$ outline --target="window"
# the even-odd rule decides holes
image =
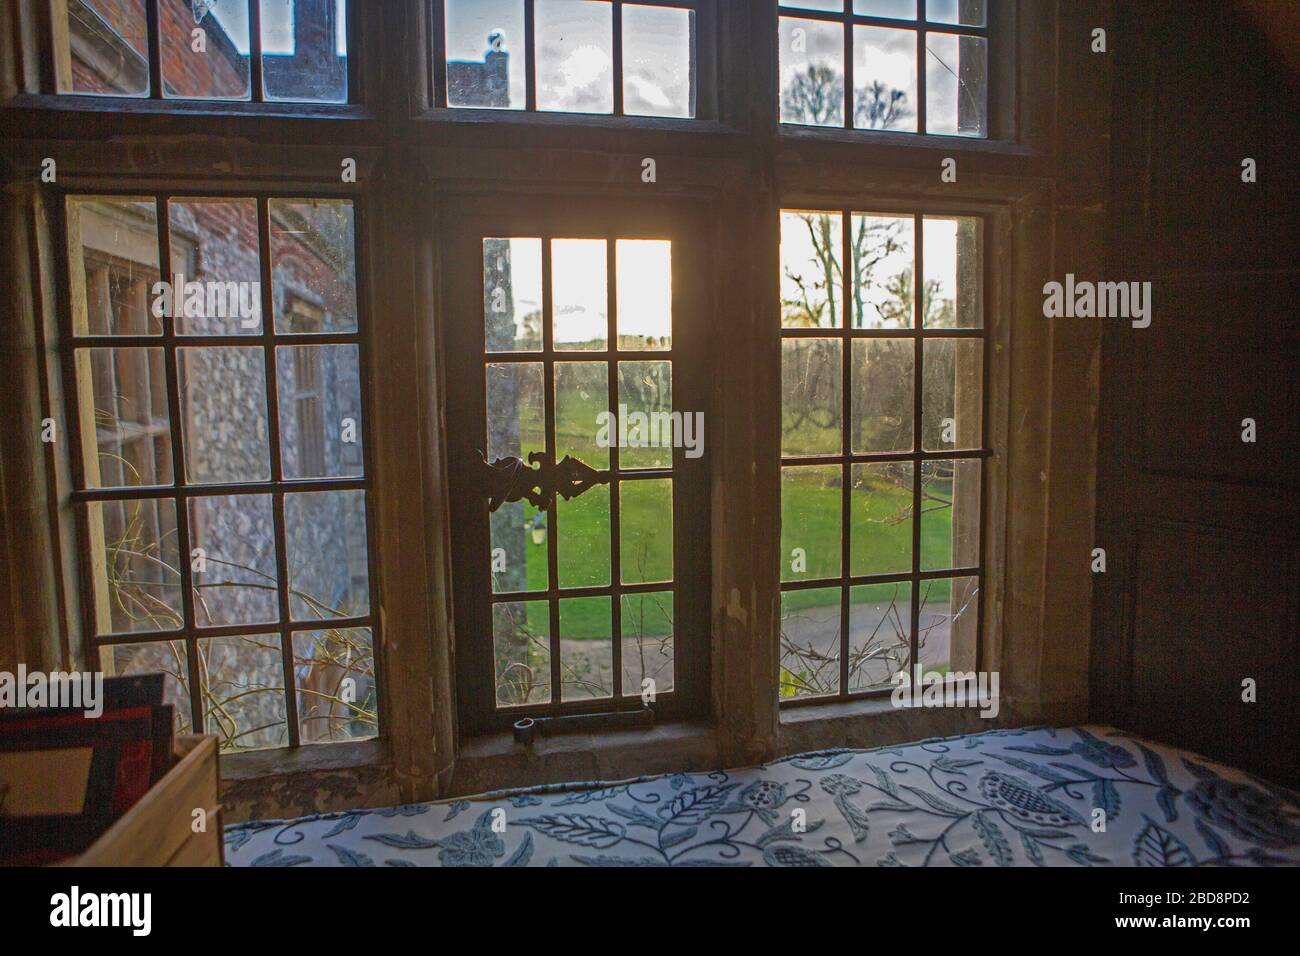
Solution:
[[[784,0],[779,5],[779,110],[781,123],[812,126],[883,130],[978,137],[988,136],[988,42],[986,0]]]
[[[361,449],[362,395],[353,211],[349,200],[260,197],[70,195],[64,207],[69,261],[68,394],[75,397],[77,491],[87,626],[106,674],[164,671],[179,730],[202,727],[231,751],[373,736],[378,728],[367,496]]]
[[[697,3],[632,3],[621,0],[440,0],[443,48],[439,64],[444,75],[435,78],[435,100],[438,106],[490,109],[690,118],[696,116],[698,95],[697,38]]]
[[[343,103],[349,99],[347,0],[53,0],[51,7],[58,92],[62,93],[177,99]]]
[[[595,713],[683,713],[702,698],[699,662],[708,652],[702,551],[695,543],[707,523],[707,481],[702,480],[703,436],[691,411],[699,408],[698,323],[691,274],[693,244],[669,227],[634,231],[635,215],[605,233],[578,224],[534,231],[493,228],[514,217],[483,221],[451,246],[454,255],[474,258],[453,291],[459,334],[448,338],[448,358],[458,369],[450,413],[457,426],[452,448],[463,448],[451,491],[464,516],[451,528],[457,575],[463,726],[483,729],[526,717],[567,717]],[[493,494],[493,472],[514,468],[524,478],[537,480],[570,458],[593,470],[575,472],[581,483],[549,500],[528,497],[521,483],[511,495]]]
[[[982,219],[971,217],[845,210],[781,212],[782,419],[780,695],[783,702],[890,692],[896,673],[975,670],[980,631],[982,476],[985,453]]]

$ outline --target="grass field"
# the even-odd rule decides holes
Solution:
[[[784,468],[782,479],[782,581],[788,582],[840,576],[841,469],[840,465]],[[851,471],[850,517],[851,571],[854,575],[905,573],[911,570],[911,466],[855,465]],[[620,482],[621,559],[624,583],[668,581],[672,575],[672,487],[667,479]],[[610,488],[599,485],[574,500],[558,502],[559,583],[563,587],[601,586],[610,584]],[[608,453],[594,445],[595,414],[605,406],[601,395],[589,393],[556,408],[559,453],[572,453],[596,467],[608,467]],[[947,567],[952,549],[952,510],[941,503],[951,499],[952,481],[927,481],[926,493],[941,501],[926,500],[921,523],[922,567]],[[562,630],[564,638],[587,639],[609,638],[612,607],[607,599],[564,602]],[[536,545],[525,528],[528,589],[541,590],[547,586],[547,548],[544,540]],[[838,602],[826,588],[786,593],[783,606],[791,612]],[[540,409],[531,405],[521,409],[521,434],[541,437]],[[528,608],[529,625],[542,633],[548,628],[546,607],[539,603]],[[931,601],[947,600],[947,581],[937,581],[928,589]],[[660,636],[668,631],[666,622],[658,621],[646,627],[645,636]],[[524,525],[531,525],[537,510],[525,503]],[[538,445],[525,442],[524,455]]]

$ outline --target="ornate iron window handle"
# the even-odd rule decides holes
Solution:
[[[553,505],[557,494],[567,500],[571,500],[597,484],[609,484],[610,471],[598,470],[567,454],[559,463],[553,463],[551,455],[541,451],[529,452],[528,463],[517,457],[500,458],[490,464],[483,452],[479,449],[480,469],[485,496],[489,499],[489,512],[495,512],[504,503],[526,499],[539,510],[546,511]]]

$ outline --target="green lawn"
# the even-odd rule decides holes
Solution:
[[[786,582],[840,576],[840,465],[784,468],[782,479],[782,580]],[[851,497],[851,570],[854,575],[908,572],[911,568],[911,471],[889,472],[887,466],[854,466]],[[626,583],[665,580],[672,574],[672,519],[670,482],[663,480],[622,482],[620,511],[622,576]],[[563,588],[610,584],[610,488],[599,485],[571,502],[559,502],[559,577]],[[565,390],[572,397],[557,404],[558,454],[573,454],[595,467],[608,467],[608,455],[594,446],[596,416],[606,403],[603,374],[580,389]],[[608,638],[610,631],[611,602],[604,598],[562,601],[562,635],[567,638]],[[951,549],[951,510],[927,500],[920,531],[923,563],[937,567],[946,565]],[[829,588],[785,593],[783,608],[796,611],[839,603],[838,592]],[[539,591],[547,586],[547,550],[545,542],[534,544],[529,536],[526,545],[528,587]],[[539,445],[543,427],[540,403],[521,403],[520,421],[524,455]],[[529,625],[541,634],[549,627],[545,603],[536,601],[528,606]],[[949,582],[937,581],[929,586],[928,601],[947,601]],[[951,481],[927,484],[929,494],[951,501]],[[666,634],[669,626],[661,619],[645,625],[646,637]],[[531,523],[536,511],[525,503],[525,520]],[[625,609],[625,624],[640,616]]]

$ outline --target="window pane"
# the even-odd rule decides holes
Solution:
[[[922,601],[919,618],[919,655],[924,674],[974,671],[978,636],[979,586],[977,577],[923,580],[919,585]]]
[[[165,485],[173,483],[169,400],[167,392],[164,352],[162,348],[95,348],[75,350],[75,358],[81,443],[81,460],[85,486],[91,488]]]
[[[852,450],[856,453],[879,453],[911,451],[913,447],[914,392],[913,385],[915,355],[913,339],[870,338],[853,340]]]
[[[141,499],[128,501],[92,502],[85,505],[96,630],[98,634],[145,632],[183,627],[175,503],[169,499]]]
[[[980,137],[987,137],[987,42],[984,38],[934,33],[926,35],[927,57],[927,80],[926,124],[928,133]]]
[[[454,107],[524,109],[526,104],[526,70],[524,0],[446,0],[445,31],[448,105]]]
[[[286,545],[289,579],[291,616],[295,621],[324,620],[365,615],[370,611],[365,493],[360,490],[286,494],[284,498]]]
[[[978,459],[923,461],[922,466],[921,566],[923,570],[940,570],[977,566],[979,562],[981,483],[982,462]]]
[[[620,239],[616,241],[616,281],[618,348],[630,350],[667,350],[672,348],[672,287],[671,242],[666,240],[642,240]]]
[[[912,326],[914,255],[914,220],[908,216],[862,215],[854,214],[851,221],[855,286],[853,314],[853,327],[858,329],[907,328]]]
[[[841,424],[842,418],[841,393],[842,385],[841,340],[826,338],[785,339],[782,343],[782,454],[788,456],[839,454],[843,445]]]
[[[620,482],[620,562],[622,582],[630,584],[668,582],[673,579],[673,483],[670,478]]]
[[[852,483],[850,502],[851,572],[854,576],[903,573],[911,570],[912,558],[913,464],[909,462],[883,462],[867,464],[856,464],[851,467]]]
[[[925,281],[924,298],[924,327],[929,328],[983,328],[982,309],[982,274],[983,268],[980,220],[972,217],[949,218],[925,217],[923,221],[923,242]]]
[[[283,478],[287,479],[358,476],[363,475],[363,459],[359,353],[357,345],[307,345],[277,347],[278,405]]]
[[[300,741],[306,743],[375,738],[378,730],[378,701],[374,673],[373,642],[371,631],[367,627],[298,632],[292,636]]]
[[[820,126],[843,127],[845,107],[843,25],[821,21],[780,17],[779,32],[780,117],[782,123]]]
[[[551,698],[549,619],[549,604],[545,601],[493,604],[493,637],[497,704],[506,706],[549,702]]]
[[[172,307],[178,334],[211,335],[254,335],[262,332],[262,294],[259,251],[259,232],[256,201],[251,199],[172,200],[167,204],[170,224]],[[176,288],[178,274],[182,287]]]
[[[554,347],[558,350],[604,350],[607,346],[608,331],[607,242],[603,239],[554,239],[552,243],[552,291]]]
[[[623,56],[624,112],[630,115],[664,116],[689,118],[695,115],[694,10],[626,4],[623,8]]]
[[[839,690],[841,591],[838,587],[783,592],[782,597],[780,636],[781,657],[780,670],[780,697],[784,700],[837,694]]]
[[[895,674],[908,669],[910,654],[910,615],[911,585],[906,582],[851,587],[849,593],[849,693],[892,687]]]
[[[782,211],[780,238],[782,325],[787,328],[838,328],[841,323],[843,288],[841,265],[843,245],[842,216],[838,214]]]
[[[526,461],[531,451],[545,451],[545,397],[543,367],[540,363],[510,363],[487,365],[488,461],[493,462],[501,458],[516,457]],[[491,537],[491,569],[494,592],[509,593],[546,588],[548,580],[546,515],[527,501],[504,502],[490,517]]]
[[[558,576],[560,587],[604,586],[610,584],[611,558],[610,491],[608,485],[597,485],[572,500],[557,499],[558,547]],[[608,409],[608,364],[593,362],[563,362],[555,365],[556,403],[556,461],[569,454],[594,468],[603,469],[609,467],[609,451],[597,443],[599,415]]]
[[[484,238],[483,243],[485,340],[486,350],[490,352],[539,351],[542,347],[542,285],[541,240],[537,238]]]
[[[554,368],[555,390],[555,455],[557,463],[569,454],[596,469],[609,468],[608,442],[602,444],[601,426],[608,421],[609,403],[608,381],[609,367],[606,362],[557,362]]]
[[[842,12],[844,8],[844,0],[780,0],[781,6],[823,11]]]
[[[537,106],[539,110],[590,113],[611,113],[613,109],[612,42],[612,4],[592,0],[536,0],[536,45]]]
[[[238,495],[189,499],[188,512],[195,622],[199,626],[275,624],[279,620],[274,524],[271,495]]]
[[[565,701],[611,697],[613,692],[611,599],[607,597],[563,599],[559,602],[561,662],[561,699]]]
[[[917,101],[916,35],[915,31],[871,26],[855,26],[853,35],[854,45],[854,126],[859,129],[876,129],[915,132],[917,128]]]
[[[859,15],[903,19],[916,19],[916,0],[854,0],[854,13]]]
[[[624,696],[639,696],[646,692],[654,695],[671,692],[674,686],[674,595],[670,590],[650,593],[624,594],[621,599],[622,687]]]
[[[351,332],[357,330],[357,302],[353,207],[350,200],[293,200],[270,200],[271,250],[276,331],[280,333]]]
[[[248,0],[159,0],[161,63],[163,95],[167,97],[246,100],[251,94],[249,59],[250,50],[249,35]]]
[[[116,676],[125,677],[155,673],[164,673],[163,703],[173,708],[173,727],[176,734],[187,734],[191,732],[191,708],[186,645],[184,641],[160,641],[140,644],[119,644],[102,646],[99,651],[101,666],[106,678]]]
[[[672,419],[672,364],[668,362],[638,362],[618,362],[619,406],[617,420],[611,422],[609,440],[620,447],[619,468],[623,470],[672,466],[674,434],[674,423]]]
[[[264,99],[286,101],[342,103],[348,100],[346,0],[260,0]]]
[[[557,521],[558,527],[557,552],[559,585],[564,588],[606,586],[611,583],[611,544],[610,489],[605,485],[598,485],[572,500],[557,499]]]
[[[927,0],[926,14],[928,21],[978,26],[985,24],[986,10],[985,0]]]
[[[261,481],[270,479],[270,461],[264,351],[261,347],[186,348],[177,349],[177,357],[186,476],[190,483],[213,483]]]
[[[841,465],[782,467],[781,474],[781,524],[782,582],[839,577],[841,573],[841,528],[842,504],[841,487],[843,471]]]
[[[150,89],[146,0],[81,0],[81,2],[55,3],[48,5],[55,22],[54,37],[66,38],[55,52],[59,92],[97,95],[148,96]]]
[[[545,450],[545,395],[542,363],[489,364],[486,371],[488,434],[487,458],[491,461],[507,457],[517,457],[527,461],[530,452]]]
[[[923,445],[925,451],[960,450],[974,450],[982,447],[982,368],[984,343],[982,339],[927,339],[924,344]]]
[[[154,285],[160,280],[156,204],[152,198],[95,198],[69,197],[66,205],[69,242],[69,273],[74,335],[158,335],[162,332],[161,309],[154,297]]]
[[[283,661],[280,638],[277,634],[199,639],[200,681],[206,732],[218,736],[222,751],[250,750],[286,746],[288,739]]]

